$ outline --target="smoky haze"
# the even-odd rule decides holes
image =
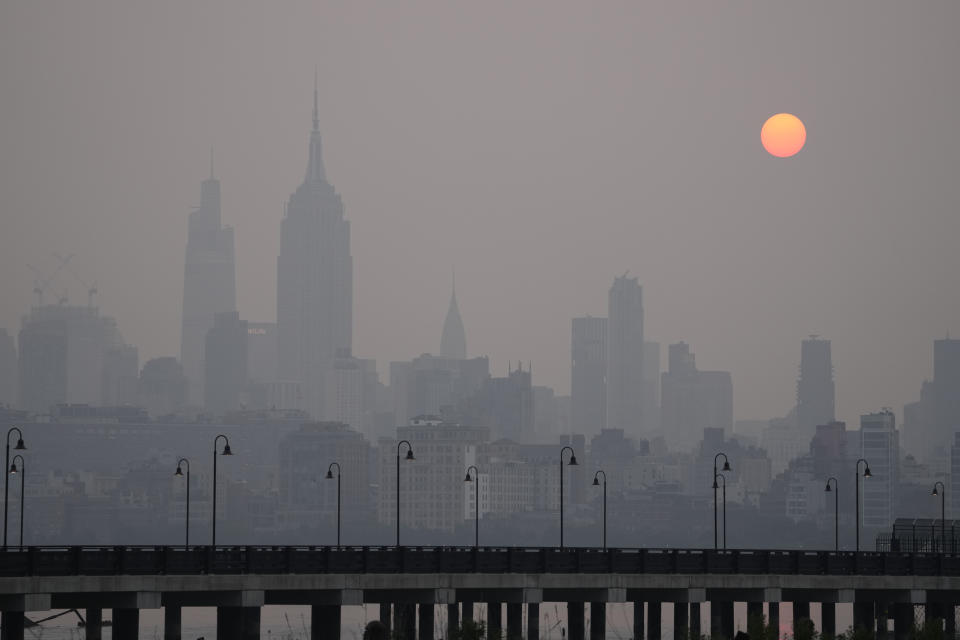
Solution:
[[[33,302],[31,265],[52,268],[52,253],[76,254],[72,267],[85,281],[98,281],[100,309],[116,317],[126,340],[140,348],[140,360],[178,353],[187,214],[197,203],[211,145],[223,193],[223,222],[236,230],[238,311],[250,321],[274,321],[281,208],[306,171],[314,69],[319,79],[319,111],[327,176],[343,197],[355,266],[354,353],[386,363],[438,350],[453,268],[471,355],[488,355],[498,376],[516,359],[533,362],[535,382],[569,392],[571,316],[604,315],[612,277],[628,271],[644,285],[645,335],[664,344],[686,339],[702,368],[732,371],[736,418],[771,418],[793,407],[801,337],[814,333],[832,339],[839,417],[854,426],[860,413],[917,399],[921,380],[932,375],[932,339],[960,332],[957,289],[960,192],[957,179],[960,3],[948,2],[870,2],[611,3],[557,2],[411,3],[291,2],[5,2],[0,7],[0,325],[14,331]],[[761,150],[758,131],[766,118],[782,110],[797,114],[807,126],[808,144],[795,158],[778,160]],[[48,296],[68,290],[72,303],[85,303],[85,287],[64,275]]]

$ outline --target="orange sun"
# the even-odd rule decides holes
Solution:
[[[764,124],[761,131],[761,141],[763,146],[771,155],[782,158],[793,156],[803,148],[806,140],[806,130],[802,121],[794,115],[787,113],[780,113],[770,117]]]

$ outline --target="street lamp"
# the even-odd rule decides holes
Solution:
[[[719,473],[714,476],[713,487],[715,495],[717,489],[722,486],[722,502],[723,506],[722,513],[723,517],[722,519],[723,523],[722,527],[723,537],[722,535],[723,543],[723,549],[726,550],[726,507],[725,476]],[[718,485],[717,481],[718,477],[721,481],[720,485]]]
[[[598,470],[595,474],[593,481],[593,486],[599,486],[599,481],[598,477],[601,473],[603,476],[603,548],[606,549],[607,545],[607,478],[605,472],[602,470]]]
[[[832,476],[826,481],[825,492],[832,492],[830,481],[833,481],[836,491],[834,491],[835,505],[835,551],[839,551],[838,515],[838,502],[839,498],[838,481],[836,478]]]
[[[864,467],[863,477],[868,478],[872,477],[868,462],[864,458],[859,458],[856,463],[855,481],[856,485],[856,509],[855,513],[856,527],[856,551],[859,552],[860,530],[860,462],[864,463]]]
[[[12,427],[8,430],[6,442],[6,450],[5,469],[10,469],[10,437],[13,431],[16,431],[18,435],[18,440],[14,450],[26,450],[23,440],[23,436],[21,430],[17,427]],[[8,474],[5,474],[4,507],[4,520],[3,543],[3,547],[6,548],[7,544],[8,497],[8,488],[9,482]]]
[[[184,463],[186,464],[186,510],[185,535],[185,546],[189,548],[189,535],[190,513],[190,463],[188,459],[184,458],[180,458],[177,462],[177,466],[174,476],[182,476],[184,475],[180,465]]]
[[[228,438],[222,434],[218,434],[214,440],[213,465],[213,485],[212,508],[212,547],[216,547],[216,517],[217,495],[217,443],[221,437],[224,441],[224,447],[221,455],[228,456],[232,455]]]
[[[933,497],[939,495],[941,498],[941,553],[945,552],[945,486],[941,481],[936,481],[932,493]],[[939,494],[937,486],[939,485],[940,489]]]
[[[396,468],[396,546],[400,547],[400,451],[403,444],[407,444],[407,453],[405,459],[410,461],[415,460],[411,443],[406,440],[401,440],[397,445]]]
[[[470,465],[466,471],[465,482],[473,482],[470,474],[470,470],[473,469],[477,479],[474,486],[475,492],[475,548],[478,547],[479,535],[479,476],[479,472],[476,466]]]
[[[720,452],[715,455],[713,466],[713,473],[714,477],[713,484],[714,522],[714,542],[715,550],[718,549],[718,526],[717,509],[717,490],[718,486],[716,481],[716,477],[718,473],[717,466],[718,459],[722,456],[724,460],[722,471],[731,471],[728,459],[725,453]]]
[[[19,459],[21,464],[19,471],[21,478],[20,518],[20,536],[19,543],[21,550],[23,546],[24,516],[25,479],[25,465],[24,458],[19,454],[14,456],[13,461],[9,469],[9,474],[18,474],[18,469],[15,462]]]
[[[560,549],[564,549],[564,490],[563,455],[565,451],[569,450],[571,455],[567,466],[574,466],[578,464],[576,459],[574,450],[569,446],[565,446],[561,449],[560,456]]]
[[[337,481],[337,546],[341,547],[341,469],[339,463],[335,462],[331,462],[326,475],[326,479],[333,479],[332,469],[336,465],[337,473],[336,477]]]

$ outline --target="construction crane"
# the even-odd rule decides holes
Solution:
[[[28,264],[27,267],[38,277],[34,281],[33,293],[37,295],[38,302],[38,306],[43,307],[43,297],[44,293],[50,284],[68,264],[74,256],[73,254],[63,257],[55,253],[52,255],[58,260],[58,265],[50,275],[45,277],[41,270]]]
[[[71,269],[69,271],[74,278],[84,287],[86,288],[88,299],[88,307],[93,307],[93,298],[98,292],[96,280],[89,286],[76,272]]]

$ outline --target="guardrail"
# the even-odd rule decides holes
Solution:
[[[894,552],[860,552],[753,550],[639,549],[484,547],[375,547],[245,546],[221,547],[145,546],[113,547],[74,546],[70,547],[10,547],[0,550],[0,577],[98,575],[301,574],[383,573],[561,573],[686,574],[751,574],[960,576],[960,555]]]

